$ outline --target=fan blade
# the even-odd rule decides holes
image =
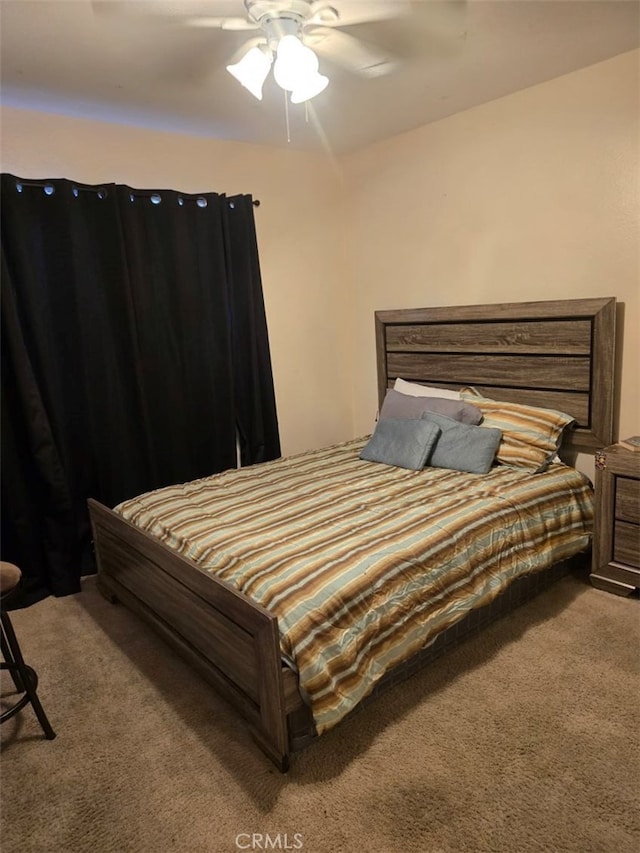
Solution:
[[[338,30],[322,27],[312,27],[304,31],[304,43],[326,58],[352,72],[368,77],[377,77],[391,72],[397,67],[397,59],[387,51]]]
[[[212,27],[229,30],[256,29],[257,25],[242,14],[245,10],[242,0],[182,0],[182,2],[165,2],[165,0],[105,0],[93,0],[92,8],[99,15],[111,17],[141,18],[159,23],[186,24],[192,26]]]
[[[92,0],[91,5],[95,11],[101,14],[146,17],[168,17],[181,18],[193,16],[232,17],[243,15],[245,8],[242,0],[180,0],[131,0]]]
[[[411,3],[406,0],[363,0],[356,3],[345,0],[320,0],[311,4],[311,16],[308,22],[312,24],[342,27],[391,19],[411,14]]]
[[[261,29],[258,24],[246,18],[227,18],[207,16],[201,16],[199,17],[187,17],[181,22],[188,26],[204,28],[216,28],[228,31],[244,31]]]

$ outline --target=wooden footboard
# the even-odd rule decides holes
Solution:
[[[222,581],[206,573],[192,561],[171,550],[95,500],[88,500],[98,567],[98,585],[104,596],[119,600],[143,618],[238,710],[248,723],[253,736],[266,754],[283,772],[288,768],[289,750],[286,716],[299,705],[295,675],[282,664],[277,618]]]

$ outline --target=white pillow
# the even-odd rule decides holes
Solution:
[[[457,400],[461,399],[460,392],[405,381],[400,378],[396,378],[394,385],[394,389],[399,392],[410,396],[435,397]]]

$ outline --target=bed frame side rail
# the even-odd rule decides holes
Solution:
[[[222,581],[199,568],[196,563],[172,550],[99,502],[88,500],[98,569],[98,586],[104,596],[120,601],[143,618],[241,713],[248,723],[252,734],[262,749],[281,770],[287,770],[289,755],[284,683],[277,618]]]

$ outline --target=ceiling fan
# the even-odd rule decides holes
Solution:
[[[99,13],[133,15],[161,19],[188,26],[215,28],[228,31],[256,31],[257,35],[243,45],[226,69],[256,98],[262,99],[262,88],[272,66],[275,80],[289,94],[292,103],[305,102],[322,92],[329,83],[328,77],[320,73],[318,55],[357,74],[367,77],[375,77],[394,71],[398,58],[385,49],[346,32],[341,28],[378,22],[412,15],[414,4],[405,0],[204,0],[173,2],[134,0],[95,0],[93,6]],[[437,4],[457,8],[461,3]]]

